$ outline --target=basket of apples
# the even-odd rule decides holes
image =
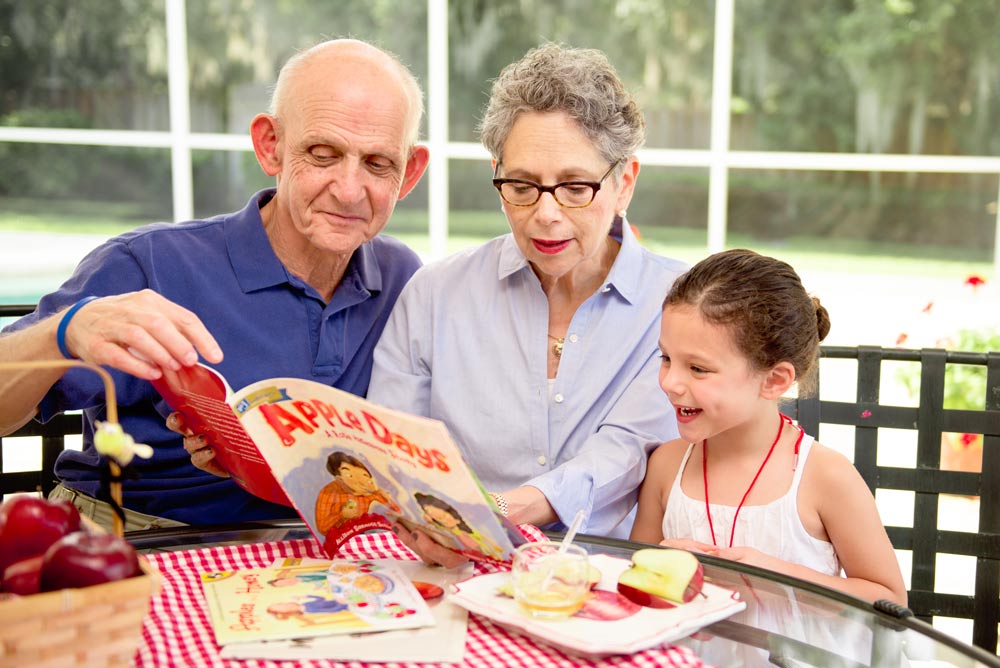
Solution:
[[[8,497],[0,506],[0,667],[28,666],[127,665],[135,653],[151,595],[159,589],[158,578],[123,537],[117,536],[80,517],[76,508],[67,501],[49,501],[30,494]]]
[[[142,626],[152,596],[160,589],[159,576],[124,537],[121,519],[116,517],[113,534],[80,515],[76,507],[66,500],[50,501],[31,493],[7,497],[0,504],[0,668],[62,668],[66,666],[128,666],[141,640]],[[106,370],[78,360],[0,364],[0,369],[78,366],[88,367],[100,374],[105,381],[108,421],[97,425],[94,442],[98,452],[105,456],[111,472],[111,497],[121,506],[121,469],[135,456],[150,457],[150,446],[134,443],[118,424],[113,385]]]

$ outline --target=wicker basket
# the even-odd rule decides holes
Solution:
[[[136,651],[141,637],[143,620],[148,610],[150,599],[160,588],[159,574],[140,556],[143,575],[89,587],[46,592],[0,602],[0,668],[87,668],[128,666]]]

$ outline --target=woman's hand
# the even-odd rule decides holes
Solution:
[[[191,456],[192,463],[196,468],[217,476],[225,478],[230,477],[230,473],[215,461],[215,453],[204,436],[194,434],[185,424],[183,415],[178,412],[173,412],[167,417],[166,424],[168,429],[184,436],[183,443],[185,449]]]
[[[454,568],[466,563],[468,559],[454,551],[439,544],[424,532],[418,529],[412,531],[396,521],[392,526],[392,530],[404,544],[419,556],[421,560],[430,565],[435,566],[439,565],[448,568]]]

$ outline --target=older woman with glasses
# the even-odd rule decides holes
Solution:
[[[562,528],[584,509],[584,533],[627,537],[649,450],[677,435],[673,412],[658,386],[660,306],[672,282],[687,267],[640,247],[624,218],[641,168],[635,154],[646,138],[643,115],[602,52],[546,44],[505,68],[494,84],[481,126],[481,139],[493,157],[494,180],[512,232],[423,267],[404,288],[375,352],[369,398],[378,403],[444,421],[485,487],[492,491],[499,509],[515,522]]]

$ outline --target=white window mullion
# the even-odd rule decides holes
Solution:
[[[449,116],[448,93],[448,11],[447,0],[428,0],[428,82],[427,89],[428,147],[430,151],[430,161],[428,169],[428,207],[430,250],[430,259],[442,257],[447,253],[448,239],[449,193],[449,179],[448,130]]]
[[[713,77],[709,179],[708,224],[708,251],[712,254],[723,249],[725,244],[727,223],[728,179],[728,165],[727,161],[729,148],[732,75],[734,0],[718,0],[716,4],[714,30]]]
[[[188,71],[185,0],[165,0],[169,105],[171,149],[173,217],[175,222],[193,218],[193,183],[190,132],[189,78]]]

